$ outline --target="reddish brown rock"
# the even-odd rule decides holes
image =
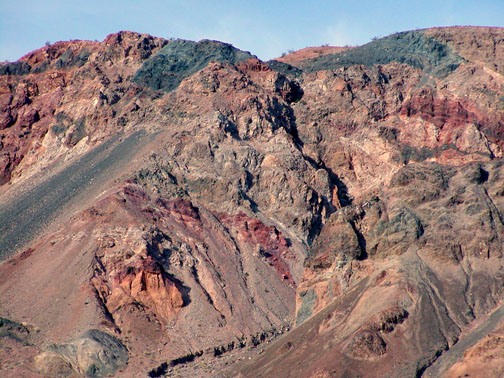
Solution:
[[[289,263],[296,263],[296,257],[289,249],[289,243],[274,226],[267,226],[259,220],[248,217],[244,213],[240,213],[230,218],[225,214],[220,214],[219,217],[222,223],[229,228],[237,229],[239,240],[249,245],[256,255],[265,259],[268,263],[274,267],[280,278],[295,287],[296,283],[293,278],[290,272]]]
[[[125,270],[116,274],[112,279],[112,286],[110,297],[104,299],[108,308],[111,313],[115,313],[121,306],[129,305],[137,302],[150,309],[162,319],[169,321],[180,307],[184,305],[182,294],[174,282],[172,282],[163,270],[161,266],[150,257],[145,260],[143,260],[136,266],[129,266],[124,268]]]
[[[338,53],[350,48],[352,47],[320,46],[316,47],[308,47],[295,51],[290,50],[289,52],[275,60],[297,66],[298,64],[302,67],[303,61],[325,55]]]

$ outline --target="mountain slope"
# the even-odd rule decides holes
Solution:
[[[82,41],[60,42],[28,54],[18,62],[0,64],[0,258],[0,316],[21,324],[32,334],[30,354],[38,357],[22,361],[25,370],[36,374],[104,376],[220,375],[269,376],[430,376],[438,358],[444,372],[474,369],[470,359],[484,358],[484,338],[498,337],[503,283],[504,187],[502,167],[504,120],[504,79],[499,61],[504,51],[504,31],[499,28],[443,28],[401,33],[349,49],[333,49],[314,57],[306,52],[266,63],[229,45],[214,41],[166,40],[128,31],[110,35],[102,43]],[[92,365],[81,357],[104,355],[115,355],[117,364],[95,357]],[[265,348],[259,347],[295,324],[295,328]],[[11,345],[27,336],[9,333],[5,337]],[[233,363],[254,356],[247,364]]]

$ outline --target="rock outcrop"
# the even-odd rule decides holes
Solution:
[[[504,83],[502,63],[504,32],[502,28],[437,28],[395,34],[356,48],[307,48],[266,63],[251,54],[217,41],[168,40],[131,32],[114,33],[101,42],[77,41],[59,42],[26,55],[17,62],[0,64],[0,259],[0,314],[38,330],[25,359],[12,355],[33,374],[74,375],[161,376],[180,365],[193,364],[183,375],[324,376],[447,376],[471,372],[489,360],[488,377],[501,368],[498,354],[504,279],[502,254],[504,239]],[[294,328],[267,347],[257,347],[290,325]],[[23,347],[8,337],[17,352]]]
[[[98,330],[90,330],[78,338],[67,343],[59,345],[52,345],[45,351],[35,358],[36,364],[41,372],[50,376],[72,376],[76,374],[81,374],[87,377],[107,377],[115,374],[117,370],[125,365],[128,359],[128,354],[126,348],[114,337]]]

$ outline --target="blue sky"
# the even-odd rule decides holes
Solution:
[[[14,0],[0,0],[0,61],[17,59],[26,53],[43,46],[47,42],[75,39],[103,40],[108,34],[123,30],[130,30],[167,38],[171,37],[198,40],[206,38],[228,42],[243,50],[249,51],[264,60],[280,56],[284,51],[325,44],[341,46],[364,44],[376,36],[385,36],[395,32],[435,26],[468,25],[504,26],[504,0],[423,0],[374,0],[292,1],[260,0],[253,1],[143,0],[86,0],[40,0],[36,1]]]

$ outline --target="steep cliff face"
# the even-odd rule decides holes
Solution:
[[[502,211],[502,77],[498,69],[498,57],[503,47],[500,41],[477,52],[468,49],[478,34],[500,33],[497,41],[503,40],[501,29],[452,29],[434,29],[415,39],[432,38],[449,46],[438,63],[451,54],[461,54],[450,59],[460,62],[451,72],[424,64],[421,70],[411,64],[376,65],[368,61],[368,50],[391,41],[380,41],[333,56],[328,55],[295,64],[306,70],[330,66],[335,68],[306,74],[302,76],[303,99],[293,106],[305,155],[338,177],[340,202],[310,246],[303,278],[297,289],[296,328],[242,372],[248,374],[288,376],[294,365],[299,376],[438,376],[443,375],[464,353],[458,346],[470,347],[480,342],[464,355],[464,363],[455,365],[447,375],[473,371],[481,358],[490,359],[487,344],[496,345],[496,337],[478,341],[498,325],[503,286],[502,246],[503,224]],[[495,319],[488,321],[483,331],[468,332],[482,317],[497,309]],[[496,376],[501,362],[496,359],[487,376]],[[405,54],[411,46],[395,46]],[[400,41],[405,36],[393,36],[388,39]],[[362,65],[347,66],[350,59]],[[339,68],[338,56],[345,64]],[[438,363],[427,369],[440,356]]]
[[[102,42],[63,41],[30,53],[17,62],[0,64],[0,258],[0,315],[39,329],[34,346],[40,356],[22,363],[35,374],[44,373],[55,360],[64,374],[91,374],[73,344],[120,354],[117,364],[99,360],[95,376],[104,372],[127,376],[160,376],[188,361],[186,376],[236,374],[263,376],[414,376],[473,370],[491,344],[498,348],[499,306],[503,295],[504,175],[502,161],[504,145],[504,80],[499,60],[504,50],[504,31],[498,28],[444,28],[395,34],[360,47],[307,49],[268,63],[219,41],[166,40],[128,31],[111,35]],[[224,374],[217,356],[228,353],[254,354],[254,347],[295,323],[296,327],[253,360]],[[107,333],[88,342],[88,331]],[[463,363],[455,364],[467,348]]]

